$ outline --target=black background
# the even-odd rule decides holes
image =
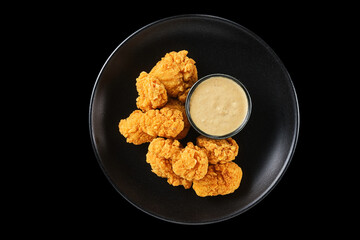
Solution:
[[[120,3],[99,8],[95,5],[78,8],[71,6],[62,7],[60,11],[48,11],[39,19],[29,25],[38,27],[41,40],[35,42],[32,54],[36,56],[38,46],[42,48],[41,67],[47,69],[44,98],[36,100],[40,107],[39,111],[46,116],[40,123],[45,129],[41,146],[48,152],[40,155],[46,159],[40,163],[42,170],[37,173],[35,187],[39,193],[31,195],[36,204],[28,204],[23,208],[30,211],[26,219],[30,219],[38,214],[41,220],[39,224],[44,224],[58,233],[83,232],[109,232],[123,236],[127,233],[139,235],[144,232],[153,237],[171,237],[166,231],[175,231],[173,236],[191,236],[186,230],[200,230],[200,235],[207,232],[237,232],[243,236],[259,237],[264,235],[277,236],[281,232],[290,236],[309,236],[315,230],[323,231],[322,220],[330,218],[325,199],[332,197],[329,191],[329,180],[319,175],[319,167],[326,164],[324,159],[320,157],[323,150],[318,141],[322,137],[321,121],[314,116],[314,107],[318,109],[315,116],[324,113],[323,100],[316,97],[317,88],[323,83],[321,75],[322,68],[319,63],[327,49],[323,39],[330,34],[327,27],[333,20],[332,16],[326,13],[326,9],[312,6],[284,5],[274,6],[242,6],[241,2],[228,4],[217,3],[195,6],[187,2],[180,2],[168,5],[160,3],[147,6],[139,2],[135,4],[124,5]],[[154,21],[179,14],[205,14],[219,16],[236,22],[252,31],[265,41],[275,52],[285,65],[291,77],[298,95],[300,110],[300,130],[297,147],[291,163],[281,180],[268,196],[255,206],[241,215],[223,222],[200,226],[187,226],[166,222],[151,216],[134,207],[117,193],[103,173],[96,159],[91,143],[88,122],[89,107],[92,90],[98,74],[109,56],[121,42],[138,29]],[[52,107],[44,107],[49,103]]]

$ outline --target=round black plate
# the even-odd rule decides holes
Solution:
[[[117,191],[133,205],[151,215],[167,221],[188,224],[201,224],[217,222],[239,215],[260,201],[278,182],[289,164],[295,149],[299,128],[299,111],[296,93],[288,72],[280,60],[268,45],[255,34],[238,24],[218,17],[201,15],[184,15],[164,19],[150,24],[135,32],[119,45],[107,60],[99,74],[94,87],[90,103],[89,121],[91,138],[96,156],[103,171]],[[137,146],[126,142],[125,138],[118,132],[118,123],[120,119],[127,118],[136,107],[137,94],[135,81],[142,70],[148,72],[166,53],[172,51],[179,51],[185,49],[189,51],[188,57],[195,59],[199,78],[212,73],[224,73],[235,77],[245,84],[251,96],[253,106],[251,116],[245,128],[234,137],[240,149],[235,161],[242,169],[244,174],[240,187],[232,194],[221,196],[200,198],[192,189],[185,190],[182,186],[174,187],[168,184],[164,178],[157,177],[146,162],[146,157],[148,143]],[[181,141],[185,146],[187,141],[194,141],[198,134],[195,130],[191,129],[187,137]]]

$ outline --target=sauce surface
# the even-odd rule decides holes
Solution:
[[[214,76],[205,80],[198,85],[191,96],[189,108],[192,121],[199,129],[208,134],[216,136],[222,136],[232,132],[240,126],[246,118],[248,110],[248,101],[247,96],[243,88],[233,80],[222,76]]]

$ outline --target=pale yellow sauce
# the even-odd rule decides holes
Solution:
[[[222,136],[232,132],[240,126],[246,118],[248,110],[248,101],[246,93],[242,87],[231,79],[219,76],[214,76],[200,83],[194,91],[190,100],[190,111],[191,119],[198,128],[209,135]]]

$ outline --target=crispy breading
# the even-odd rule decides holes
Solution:
[[[146,112],[140,122],[141,129],[146,133],[153,137],[157,137],[157,136],[169,138],[174,138],[184,129],[184,125],[183,116],[181,111],[164,107],[159,110],[150,110]]]
[[[186,114],[185,105],[181,102],[178,100],[173,98],[169,98],[168,101],[164,107],[168,107],[168,108],[180,110],[182,112],[184,124],[184,128],[176,137],[176,139],[181,139],[185,138],[188,132],[191,127],[190,122],[189,122]]]
[[[148,151],[156,154],[167,159],[177,159],[179,158],[182,147],[179,141],[172,139],[167,139],[161,138],[159,137],[152,140],[150,144],[149,143]]]
[[[184,125],[183,116],[180,110],[172,109],[168,108],[164,108],[160,110],[150,110],[145,113],[139,110],[134,110],[127,119],[120,120],[119,125],[119,130],[122,135],[127,138],[127,142],[137,145],[147,142],[151,141],[158,136],[170,138],[174,138],[184,129]]]
[[[173,162],[172,168],[175,174],[190,181],[194,180],[198,180],[202,178],[206,175],[208,168],[208,159],[205,150],[197,146],[194,146],[193,142],[188,142],[186,147],[181,151],[180,158]]]
[[[213,164],[220,163],[225,163],[234,160],[235,158],[238,154],[239,147],[235,140],[231,138],[223,139],[211,139],[204,136],[201,136],[197,137],[197,145],[206,149],[208,157],[209,163]]]
[[[192,182],[185,179],[179,176],[174,173],[172,167],[173,161],[176,161],[179,157],[181,147],[180,143],[176,140],[159,138],[156,138],[150,143],[148,148],[148,152],[146,156],[146,162],[150,164],[153,172],[158,176],[163,178],[167,178],[167,182],[172,185],[175,186],[183,185],[186,190],[191,187]]]
[[[242,170],[236,163],[232,162],[226,162],[228,163],[221,164],[209,165],[208,171],[206,175],[202,179],[193,181],[193,188],[197,195],[201,197],[221,195],[224,195],[232,193],[239,187],[242,177]]]
[[[136,80],[136,86],[139,96],[136,100],[137,107],[142,110],[145,111],[162,107],[167,103],[168,99],[167,93],[165,88],[163,84],[155,77],[143,71]]]
[[[186,91],[184,92],[180,94],[179,93],[178,99],[180,102],[185,103],[186,101],[187,96],[190,90],[190,88],[186,89],[188,90],[184,90]]]
[[[158,78],[164,85],[167,91],[167,94],[171,97],[177,98],[177,97],[181,96],[181,99],[184,100],[183,94],[198,80],[197,69],[195,65],[195,61],[187,56],[188,52],[189,51],[184,50],[177,52],[173,51],[165,55],[152,69],[149,74],[150,74]]]
[[[144,114],[139,110],[134,110],[127,119],[121,119],[118,125],[120,133],[125,137],[128,143],[132,143],[136,145],[139,145],[146,142],[151,142],[154,138],[155,137],[151,136],[143,131],[141,127],[140,122],[143,117]]]

